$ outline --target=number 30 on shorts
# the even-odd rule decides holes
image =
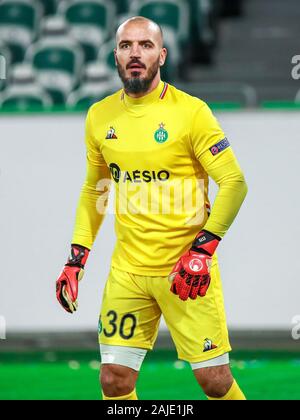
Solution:
[[[119,323],[119,320],[118,315],[115,311],[111,310],[105,315],[108,319],[108,327],[103,329],[103,333],[106,337],[110,338],[114,336],[117,332],[120,336],[120,337],[126,340],[131,339],[134,335],[137,324],[137,320],[135,316],[129,313],[122,316]],[[120,325],[118,329],[118,324]]]

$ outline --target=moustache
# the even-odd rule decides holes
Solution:
[[[133,60],[135,61],[131,61],[126,67],[126,69],[130,69],[131,66],[136,65],[140,66],[142,68],[146,69],[146,66],[144,64],[137,60]]]

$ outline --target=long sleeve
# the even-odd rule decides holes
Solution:
[[[236,217],[248,191],[246,182],[244,176],[233,151],[218,122],[207,105],[203,103],[193,118],[191,141],[195,156],[208,176],[218,184],[219,188],[211,213],[204,228],[220,237],[224,236]]]
[[[214,202],[210,216],[204,228],[218,236],[223,237],[235,219],[246,196],[248,191],[246,181],[232,149],[229,148],[214,159],[210,152],[206,152],[201,159],[201,164],[211,178],[218,184],[219,188],[216,198]]]
[[[86,121],[86,135],[85,140],[87,153],[86,164],[86,177],[81,192],[77,209],[75,224],[72,243],[82,245],[91,250],[96,237],[105,215],[109,191],[110,179],[110,172],[100,152],[93,135],[93,131],[91,115],[90,109]]]

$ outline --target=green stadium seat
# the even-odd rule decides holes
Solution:
[[[115,64],[114,51],[116,44],[114,39],[112,39],[101,46],[100,49],[98,58],[100,62],[104,63],[109,69],[115,71],[113,72],[117,73],[117,69]]]
[[[68,94],[76,87],[81,73],[84,60],[84,55],[80,45],[72,38],[68,34],[68,30],[65,22],[62,17],[50,17],[45,19],[44,24],[44,32],[43,37],[29,48],[26,54],[26,61],[31,63],[37,72],[39,81],[44,88],[51,94],[55,104],[63,104]]]
[[[217,45],[218,37],[218,23],[220,11],[220,4],[219,0],[188,0],[190,8],[190,25],[189,23],[191,46],[190,54],[193,62],[209,64],[213,61],[214,50]]]
[[[43,12],[44,16],[55,15],[57,10],[58,2],[58,0],[38,0],[38,1],[41,5],[43,9]]]
[[[96,85],[86,86],[84,85],[77,90],[71,93],[67,101],[67,108],[74,108],[82,110],[86,110],[92,106],[95,103],[100,101],[106,97],[116,92],[117,88],[113,85],[109,86],[106,83],[101,86],[94,86]]]
[[[80,50],[74,50],[70,45],[64,44],[60,44],[56,42],[49,42],[42,41],[35,48],[33,52],[32,62],[35,69],[38,70],[39,79],[43,86],[48,89],[53,96],[55,103],[61,103],[65,96],[76,84],[83,61],[82,55],[80,55]]]
[[[69,24],[72,36],[79,42],[80,42],[85,52],[85,57],[86,61],[91,61],[95,60],[100,45],[104,42],[112,35],[113,27],[116,17],[116,8],[114,3],[110,0],[70,0],[62,2],[59,8],[59,12],[63,15]]]
[[[43,99],[40,95],[36,96],[32,94],[26,94],[22,92],[18,93],[17,92],[14,94],[8,94],[5,99],[3,99],[2,103],[0,99],[0,109],[14,111],[12,112],[19,111],[27,111],[39,109],[43,109],[48,107]]]
[[[176,35],[173,30],[168,30],[168,28],[165,28],[164,33],[164,45],[168,51],[167,59],[163,67],[161,67],[161,76],[163,80],[170,83],[175,80],[178,76],[181,55],[178,41]]]
[[[116,8],[117,15],[126,15],[129,13],[130,9],[130,0],[113,0],[114,4],[115,4]]]
[[[122,88],[121,82],[118,77],[113,78],[110,69],[104,64],[98,61],[96,61],[87,65],[87,66],[83,75],[81,86],[70,94],[67,101],[67,107],[70,108],[82,109],[86,110],[88,108],[94,103],[99,101]]]
[[[2,91],[5,87],[7,83],[8,77],[9,79],[9,71],[11,67],[10,65],[11,63],[11,54],[10,50],[7,46],[0,43],[0,91]]]
[[[162,26],[163,30],[166,27],[173,30],[177,35],[179,42],[183,42],[187,41],[189,34],[189,8],[187,2],[184,0],[136,0],[132,3],[131,10],[131,14],[143,16],[153,20]]]
[[[13,63],[22,61],[24,57],[24,53],[26,49],[36,37],[38,26],[42,13],[40,5],[30,0],[3,0],[0,4],[0,39],[10,47],[12,54],[12,59]]]
[[[110,68],[102,62],[98,61],[94,61],[86,65],[82,74],[81,81],[82,84],[110,82],[112,79],[112,73]]]
[[[12,111],[25,111],[33,109],[42,109],[46,107],[48,108],[52,106],[52,101],[50,97],[42,87],[37,82],[36,74],[30,65],[23,64],[16,66],[12,69],[9,84],[5,90],[1,93],[0,100],[0,108]]]

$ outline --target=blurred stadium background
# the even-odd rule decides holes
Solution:
[[[233,347],[232,364],[235,375],[250,399],[300,399],[300,347],[299,262],[298,249],[300,201],[298,195],[300,80],[300,56],[299,37],[300,5],[298,0],[132,0],[0,0],[0,253],[2,257],[0,300],[0,399],[99,399],[98,382],[99,359],[97,344],[97,319],[113,246],[113,215],[108,214],[95,245],[81,288],[79,312],[73,318],[64,314],[55,302],[54,283],[68,252],[78,195],[84,176],[84,117],[88,106],[120,88],[113,60],[114,33],[118,25],[128,17],[138,15],[148,16],[162,25],[169,54],[168,62],[163,71],[163,79],[208,102],[215,111],[239,158],[249,185],[249,194],[242,210],[219,252],[230,331]],[[148,355],[140,376],[138,387],[140,399],[204,399],[187,364],[178,360],[163,321],[155,352]],[[214,186],[211,192],[212,198],[217,190]]]

